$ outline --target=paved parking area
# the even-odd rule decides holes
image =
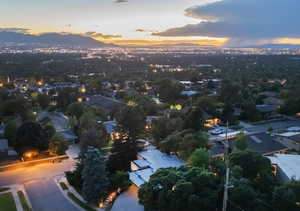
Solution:
[[[115,201],[111,211],[144,211],[144,207],[138,203],[138,197],[137,195],[138,191],[137,187],[136,187],[132,185],[127,191],[118,196],[118,197]]]

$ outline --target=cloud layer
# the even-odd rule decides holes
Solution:
[[[25,34],[30,32],[30,29],[25,28],[11,27],[9,28],[0,28],[0,32],[12,32],[23,33]]]
[[[201,23],[187,25],[182,27],[174,28],[158,33],[151,33],[155,36],[198,36],[221,37],[228,37],[234,40],[267,40],[284,37],[300,37],[300,4],[299,0],[224,0],[204,5],[192,7],[185,10],[186,17],[187,16],[201,20]]]
[[[85,35],[93,38],[100,39],[111,39],[122,38],[122,35],[113,35],[100,33],[94,32],[86,32]]]

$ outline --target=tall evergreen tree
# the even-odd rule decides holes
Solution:
[[[107,189],[109,185],[109,181],[107,177],[105,166],[105,159],[103,153],[97,149],[93,147],[89,147],[87,151],[84,156],[83,163],[83,169],[81,175],[83,183],[82,186],[82,190],[83,196],[86,201],[90,203],[96,204],[103,200],[106,194]]]

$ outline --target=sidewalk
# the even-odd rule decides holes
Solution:
[[[18,191],[22,191],[25,197],[27,203],[31,210],[32,210],[32,206],[30,202],[29,198],[25,190],[23,185],[11,185],[6,187],[10,188],[9,190],[2,192],[1,191],[1,195],[3,193],[12,193],[15,203],[17,210],[18,211],[24,211],[23,207],[22,206],[21,201],[17,193]]]
[[[54,180],[57,185],[58,186],[60,190],[63,194],[77,209],[81,211],[85,211],[85,209],[79,206],[79,205],[69,198],[68,193],[72,193],[76,198],[85,204],[87,204],[87,203],[77,191],[70,185],[65,177],[57,176]],[[99,211],[105,211],[105,209],[97,207],[90,207],[93,209]],[[64,191],[60,184],[62,182],[69,188],[65,190]]]

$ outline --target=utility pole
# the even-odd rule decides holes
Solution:
[[[226,175],[224,188],[223,205],[222,211],[227,211],[228,192],[229,184],[229,176],[230,172],[229,163],[229,150],[228,133],[228,122],[227,120],[226,131],[226,139],[224,144],[225,148],[224,157],[226,168]]]

